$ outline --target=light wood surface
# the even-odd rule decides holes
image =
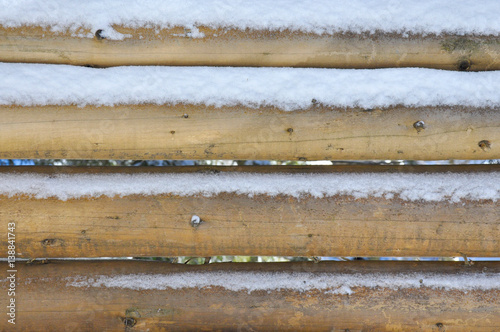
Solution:
[[[188,30],[178,27],[163,30],[147,29],[130,29],[117,26],[116,30],[131,36],[121,41],[93,38],[81,38],[68,33],[55,33],[39,27],[6,28],[0,26],[0,62],[24,62],[80,65],[104,67],[126,65],[259,66],[362,68],[408,67],[424,67],[454,70],[500,70],[500,38],[491,36],[455,36],[451,35],[433,36],[386,34],[357,34],[349,33],[330,35],[318,35],[287,31],[241,31],[228,28],[212,29],[201,27],[199,31],[206,36],[202,38],[190,38]],[[82,30],[77,33],[94,35],[96,31]]]
[[[286,112],[271,108],[254,109],[242,107],[227,107],[219,109],[200,105],[125,105],[112,107],[47,106],[41,107],[0,106],[0,158],[13,159],[35,158],[48,159],[161,159],[312,160],[369,160],[373,159],[408,160],[489,159],[500,159],[500,109],[480,109],[460,107],[416,108],[398,107],[380,110],[348,109],[344,110],[312,105],[308,110]],[[424,129],[413,127],[419,120],[425,123]]]
[[[184,197],[170,195],[110,197],[61,201],[56,199],[36,199],[25,196],[0,196],[0,219],[4,227],[0,228],[0,245],[7,246],[7,222],[16,223],[17,246],[19,257],[85,257],[196,256],[201,257],[221,255],[308,256],[454,256],[491,257],[498,256],[500,245],[500,232],[499,203],[491,201],[430,202],[424,201],[405,201],[397,197],[356,199],[350,196],[337,196],[324,198],[256,195],[252,197],[232,194],[221,194],[211,197],[194,196]],[[199,216],[204,222],[196,228],[190,225],[193,214]],[[182,171],[183,167],[175,168],[153,168],[157,172]],[[40,173],[57,174],[59,168],[44,168]],[[473,169],[498,170],[498,166],[492,165]],[[38,169],[25,166],[24,170],[34,172]],[[117,172],[123,169],[117,167],[107,172]],[[130,172],[132,168],[124,168],[123,173]],[[67,167],[62,173],[72,173]],[[246,169],[258,171],[259,167]],[[100,172],[101,168],[90,172]],[[450,168],[458,171],[460,167]],[[0,255],[6,257],[6,251]]]

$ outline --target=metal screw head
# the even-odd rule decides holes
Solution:
[[[198,227],[201,223],[202,221],[199,216],[195,215],[193,215],[191,219],[191,225],[194,227]]]
[[[127,317],[123,319],[123,324],[127,327],[132,327],[136,325],[136,321],[135,319],[130,317]]]
[[[420,121],[415,122],[413,125],[413,126],[417,131],[418,132],[419,132],[425,129],[425,125],[424,121],[418,120]]]

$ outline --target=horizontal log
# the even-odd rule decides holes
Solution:
[[[68,262],[54,261],[47,264],[31,264],[17,263],[15,295],[16,330],[24,331],[45,330],[113,331],[178,330],[258,330],[357,331],[361,330],[494,331],[500,327],[499,304],[500,289],[498,283],[500,267],[498,262],[478,262],[470,267],[462,263],[432,262],[367,262],[244,264],[229,263],[194,266],[156,262],[113,261],[101,262]],[[1,279],[2,294],[6,294],[11,280]],[[5,316],[0,322],[0,329],[7,330],[10,326]],[[0,298],[0,304],[6,309],[9,299],[6,295]]]
[[[40,107],[0,106],[0,158],[129,159],[238,159],[275,160],[368,160],[372,159],[413,160],[482,159],[500,159],[500,109],[482,109],[467,107],[429,107],[413,108],[397,107],[385,109],[337,109],[313,105],[308,110],[288,112],[269,107],[256,109],[243,107],[228,107],[218,108],[199,105],[124,105],[112,107],[45,106]]]
[[[265,165],[221,166],[204,165],[192,166],[174,166],[162,167],[140,166],[123,167],[111,166],[0,166],[0,174],[45,174],[49,175],[96,174],[159,174],[182,173],[216,174],[221,173],[248,173],[267,174],[292,173],[304,174],[311,173],[315,174],[356,173],[386,173],[419,174],[425,173],[429,174],[450,173],[487,173],[500,171],[500,165],[496,164],[452,164],[430,165],[395,165],[373,164],[349,164],[345,165]]]
[[[129,65],[267,66],[354,68],[421,67],[455,70],[500,70],[500,40],[498,36],[414,35],[410,37],[396,34],[367,34],[341,33],[333,35],[318,35],[310,33],[283,31],[261,31],[200,27],[199,32],[205,36],[201,38],[192,38],[189,31],[181,27],[160,30],[143,28],[134,29],[122,27],[114,27],[117,31],[131,36],[122,40],[108,40],[104,38],[80,38],[71,33],[56,33],[40,27],[25,26],[17,28],[0,27],[0,61],[82,65],[103,67]],[[79,33],[83,35],[97,33],[83,29]]]
[[[168,178],[169,172],[179,172],[172,168],[154,168],[155,177],[138,177],[139,173],[118,177],[120,173],[113,171],[115,177],[102,180],[91,170],[86,178],[58,176],[71,173],[70,169],[43,168],[39,177],[34,173],[38,168],[21,168],[30,171],[31,175],[18,174],[16,178],[2,177],[2,193],[0,197],[0,219],[4,225],[0,230],[0,244],[7,247],[7,223],[14,223],[19,257],[105,257],[250,255],[277,256],[444,256],[497,257],[500,245],[498,199],[498,188],[490,185],[498,182],[498,164],[486,167],[494,173],[483,173],[479,179],[472,174],[451,175],[438,173],[427,175],[406,185],[406,197],[395,189],[379,192],[374,189],[361,189],[373,180],[381,187],[384,182],[397,187],[404,185],[393,182],[408,174],[393,174],[380,179],[369,179],[360,174],[343,175],[335,181],[335,166],[330,177],[299,177],[283,174],[277,180],[267,174],[265,178],[250,174],[209,175],[175,174],[177,178]],[[347,188],[324,196],[313,193],[336,187]],[[478,184],[493,195],[476,196]],[[192,216],[199,216],[203,222],[198,225],[192,225]],[[273,195],[268,195],[260,186],[274,190]],[[447,184],[461,184],[455,189],[446,189]],[[441,188],[431,188],[434,182],[444,183]],[[311,190],[298,188],[315,182]],[[296,181],[283,187],[280,182]],[[163,178],[157,176],[162,171],[166,172]],[[132,172],[133,168],[127,168],[123,173]],[[436,195],[444,197],[435,201]],[[428,191],[431,199],[425,198]],[[95,192],[93,197],[85,196]]]

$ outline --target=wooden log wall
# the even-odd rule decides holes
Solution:
[[[371,261],[265,264],[209,264],[200,266],[138,261],[56,260],[62,258],[248,255],[290,256],[466,256],[498,257],[500,252],[500,221],[498,200],[463,200],[459,202],[406,201],[397,196],[358,199],[345,195],[324,198],[256,195],[251,196],[222,193],[214,196],[138,195],[71,199],[64,201],[53,198],[38,199],[27,195],[0,195],[0,246],[8,249],[9,225],[15,224],[16,259],[14,277],[0,279],[0,305],[9,310],[12,302],[6,295],[15,288],[16,326],[1,318],[0,330],[38,331],[97,331],[231,330],[384,331],[495,331],[500,329],[500,266],[499,262],[394,262]],[[46,106],[42,107],[0,106],[0,159],[167,159],[380,160],[500,159],[500,112],[499,108],[447,107],[368,109],[332,109],[312,102],[310,109],[288,112],[273,108],[252,109],[241,106],[216,109],[202,105],[121,105],[113,107]],[[500,70],[500,38],[496,36],[353,34],[318,35],[286,31],[246,31],[200,27],[203,38],[192,38],[190,31],[179,27],[161,30],[115,26],[117,31],[131,36],[120,41],[103,38],[98,31],[78,30],[95,38],[84,38],[39,27],[0,28],[0,61],[78,65],[94,67],[142,65],[364,68],[419,67],[466,71]],[[408,174],[456,172],[483,173],[499,172],[499,165],[470,165],[466,166],[356,166],[126,168],[64,167],[0,168],[0,173],[43,174],[47,175],[229,172],[244,173],[365,173],[387,172]],[[272,276],[306,273],[331,281],[341,277],[360,280],[362,285],[339,289],[326,289],[316,285],[298,290],[285,281],[283,287],[256,290],[234,289],[218,284],[217,276],[236,274],[242,282],[256,273]],[[390,279],[402,275],[415,283],[409,286],[367,286],[374,277]],[[455,280],[488,280],[480,287],[468,288]],[[442,287],[427,283],[427,277],[451,281]],[[183,281],[177,289],[167,282],[174,273]],[[193,215],[201,216],[204,222],[196,228],[190,222]],[[155,286],[150,277],[168,280],[162,287]],[[109,278],[120,281],[112,285],[94,283]],[[194,287],[193,275],[205,281],[202,287]],[[1,259],[11,255],[4,249]],[[422,120],[426,127],[415,126]]]

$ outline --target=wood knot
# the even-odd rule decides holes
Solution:
[[[130,317],[127,317],[123,319],[123,323],[125,326],[126,327],[131,327],[135,326],[137,322],[134,318]]]
[[[487,140],[483,140],[479,142],[478,145],[483,151],[489,151],[491,148],[491,142]]]
[[[461,71],[466,71],[470,68],[471,64],[469,60],[463,60],[459,62],[458,66],[458,70]]]

